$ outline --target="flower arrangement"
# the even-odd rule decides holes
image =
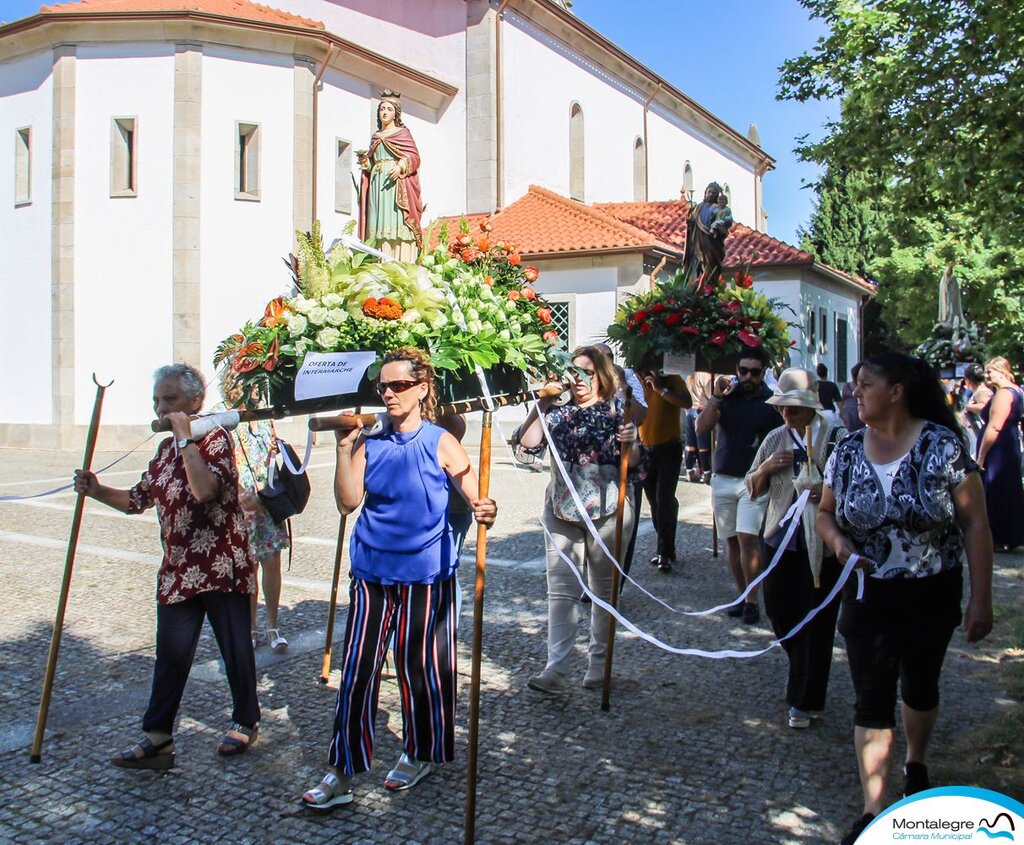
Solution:
[[[326,254],[318,221],[310,233],[299,233],[299,253],[291,262],[296,288],[292,296],[276,298],[267,304],[262,318],[249,322],[219,345],[214,358],[215,366],[227,361],[240,382],[268,402],[272,393],[293,381],[307,352],[373,350],[381,357],[392,349],[412,344],[429,352],[436,370],[461,372],[504,365],[523,372],[563,372],[570,363],[551,325],[551,311],[532,287],[539,275],[535,267],[523,267],[521,257],[511,244],[489,242],[486,222],[479,237],[472,237],[464,219],[458,235],[450,241],[443,227],[438,248],[423,254],[418,264],[381,260],[338,241]]]
[[[628,366],[636,367],[651,354],[699,355],[706,361],[742,353],[745,349],[764,348],[773,359],[782,359],[786,351],[793,344],[788,331],[791,324],[778,315],[778,311],[788,306],[753,289],[753,276],[742,267],[732,280],[710,282],[701,276],[695,280],[686,271],[679,271],[666,282],[645,293],[634,296],[621,305],[608,332],[609,339],[619,345]]]

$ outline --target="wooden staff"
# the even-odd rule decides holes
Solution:
[[[719,551],[719,542],[717,524],[717,520],[715,516],[714,503],[714,497],[712,492],[712,557],[717,559]],[[714,429],[711,434],[711,458],[713,463],[716,447],[716,438]]]
[[[59,651],[74,562],[86,498],[85,493],[79,492],[76,501],[66,555],[64,572],[48,657],[30,757],[30,763],[40,763],[43,740]],[[97,439],[104,392],[114,381],[104,385],[99,383],[94,372],[92,378],[97,389],[87,436],[82,466],[85,471],[90,471]]]
[[[614,540],[614,554],[617,562],[621,567],[624,515],[629,467],[628,463],[632,445],[627,449],[620,443],[620,472]],[[606,649],[601,710],[607,712],[610,707],[610,694],[616,618],[609,612],[608,627],[608,637]],[[613,565],[610,603],[613,608],[617,608],[618,595],[620,583],[618,566]],[[630,418],[631,402],[628,397],[624,407],[623,420],[628,422]]]
[[[486,572],[487,527],[483,524],[477,524],[475,575],[471,684],[467,762],[467,791],[465,811],[465,845],[472,845],[475,841],[475,816],[477,777],[477,757],[479,726],[479,708],[481,673],[483,610]],[[479,499],[487,498],[489,491],[491,452],[492,411],[484,409],[482,422],[479,467]]]

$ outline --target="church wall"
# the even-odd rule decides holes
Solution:
[[[51,207],[52,116],[51,55],[49,51],[0,65],[0,252],[4,268],[0,275],[0,301],[7,303],[3,346],[18,364],[0,368],[0,394],[11,400],[3,402],[0,422],[48,424],[52,419],[51,378]],[[31,203],[15,207],[15,131],[26,126],[31,128]]]
[[[258,55],[206,46],[202,63],[201,246],[201,365],[207,376],[213,375],[212,358],[216,345],[248,320],[260,317],[267,302],[290,289],[290,275],[282,260],[292,251],[293,169],[293,61],[290,56]],[[235,199],[236,122],[260,124],[260,201]]]
[[[339,235],[348,221],[358,219],[358,203],[357,192],[350,177],[345,185],[351,209],[351,214],[337,212],[335,182],[338,138],[351,143],[351,173],[358,180],[359,171],[354,150],[367,149],[372,131],[372,86],[368,82],[346,76],[330,68],[323,76],[319,96],[319,116],[317,162],[317,215],[321,222],[325,245]]]
[[[103,412],[105,424],[137,423],[147,415],[152,393],[151,373],[171,358],[171,269],[172,193],[173,46],[159,44],[79,46],[76,77],[74,268],[75,424],[88,424],[95,391],[91,378],[94,371],[101,380],[115,379],[115,385],[106,395]],[[114,117],[136,118],[137,196],[111,197],[111,124]]]

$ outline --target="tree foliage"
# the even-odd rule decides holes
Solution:
[[[975,216],[990,216],[989,227],[999,230],[1005,241],[1021,243],[1024,204],[1016,201],[1024,187],[1024,14],[1018,0],[800,0],[812,15],[828,24],[831,34],[820,39],[813,51],[785,62],[781,67],[780,98],[798,100],[837,98],[842,102],[841,118],[826,125],[826,135],[819,141],[800,140],[798,151],[805,160],[829,163],[833,168],[857,173],[876,186],[899,192],[905,214],[931,216],[942,210],[960,208]]]

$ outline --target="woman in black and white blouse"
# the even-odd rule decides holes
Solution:
[[[992,628],[991,585],[993,552],[981,479],[934,371],[924,361],[895,353],[880,353],[865,360],[855,371],[857,409],[866,426],[839,444],[828,463],[817,525],[818,531],[843,564],[856,552],[866,573],[863,600],[857,600],[854,578],[847,584],[838,628],[845,640],[855,691],[855,743],[864,801],[864,815],[856,821],[841,845],[851,845],[884,806],[887,773],[893,742],[897,681],[900,688],[907,747],[903,795],[909,795],[930,787],[924,760],[930,735],[938,714],[938,681],[947,645],[961,620],[962,570],[965,559],[970,569],[970,596],[963,619],[967,638],[972,643],[986,636]]]

